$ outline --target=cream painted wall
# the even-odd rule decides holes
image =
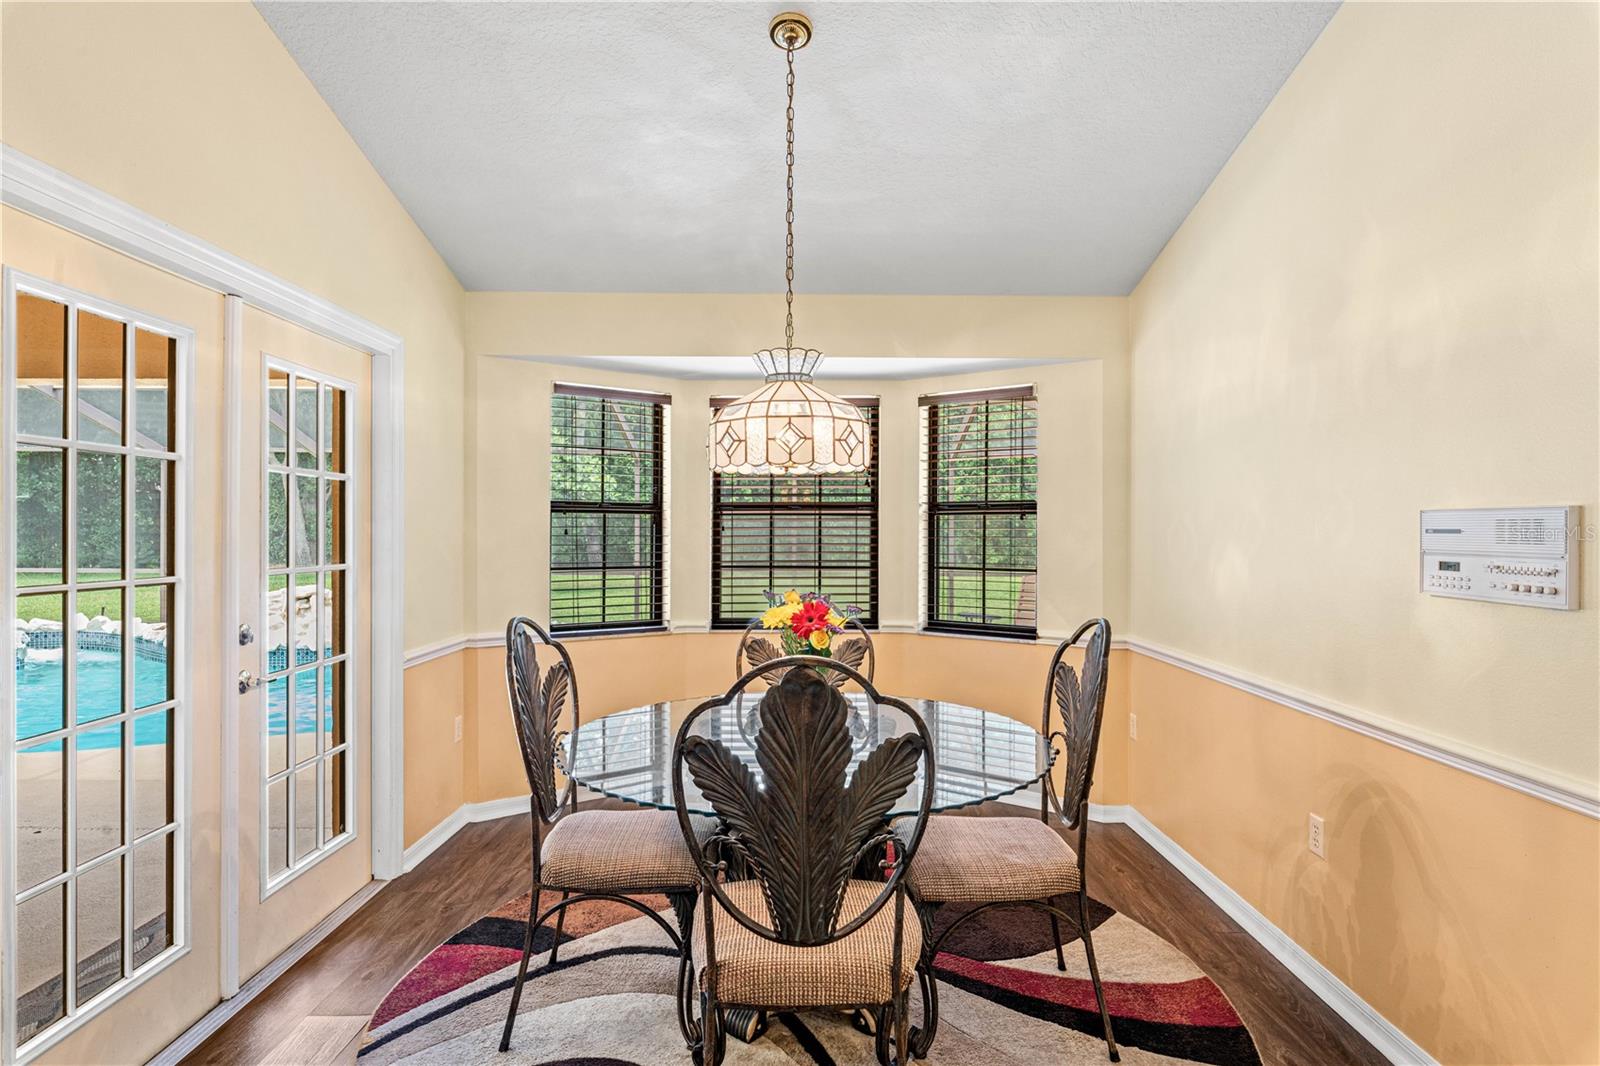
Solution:
[[[8,3],[0,9],[0,135],[5,143],[394,331],[406,342],[406,646],[415,648],[463,632],[464,510],[463,294],[459,284],[254,8],[248,3]]]
[[[1597,279],[1597,8],[1593,5],[1345,4],[1132,295],[1131,602],[1136,636],[1346,709],[1347,713],[1585,794],[1600,777],[1596,560],[1592,534],[1581,535],[1584,610],[1566,613],[1434,599],[1417,593],[1417,511],[1428,506],[1581,503],[1589,531],[1600,517]],[[1598,1062],[1600,822],[1137,654],[1128,679],[1141,737],[1127,744],[1128,802],[1443,1063]],[[1307,813],[1326,817],[1327,859],[1305,849]]]
[[[1597,289],[1597,9],[1593,4],[1348,4],[1338,13],[1133,294],[1130,315],[1133,368],[1131,560],[1133,628],[1140,637],[1345,705],[1355,713],[1566,787],[1592,793],[1600,779],[1600,570],[1592,535],[1600,516]],[[1582,612],[1565,613],[1438,599],[1417,593],[1417,511],[1425,507],[1570,503],[1584,505]]]

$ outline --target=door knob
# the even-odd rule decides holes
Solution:
[[[240,646],[247,646],[255,641],[255,635],[251,626],[247,623],[239,625],[238,636],[238,642]]]
[[[265,682],[260,678],[256,677],[247,670],[241,670],[238,676],[238,690],[241,695],[248,693],[253,688],[259,687]]]

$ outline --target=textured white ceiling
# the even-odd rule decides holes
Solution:
[[[834,293],[1121,294],[1129,292],[1332,15],[1334,3],[808,3],[816,38],[797,58],[797,290]],[[764,36],[774,3],[260,3],[257,8],[469,290],[767,292],[783,289],[783,57]]]

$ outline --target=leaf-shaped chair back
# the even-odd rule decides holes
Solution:
[[[799,656],[770,660],[744,674],[727,693],[700,704],[681,725],[673,752],[673,790],[681,827],[700,868],[701,879],[717,897],[725,911],[746,928],[772,941],[811,946],[829,943],[858,929],[893,896],[920,842],[933,800],[933,744],[923,718],[906,702],[879,694],[865,676],[851,667],[834,665],[862,687],[870,706],[890,706],[905,714],[916,730],[884,741],[861,762],[846,782],[853,751],[848,726],[849,698],[816,672],[816,658]],[[883,889],[866,909],[841,923],[844,890],[859,861],[893,839],[885,818],[916,777],[920,766],[922,777],[913,832],[897,854]],[[760,698],[761,727],[753,742],[764,788],[752,768],[722,742],[692,733],[696,721],[707,712],[734,704],[742,690],[776,674],[782,678]],[[771,926],[734,905],[718,883],[719,851],[731,852],[761,884]],[[692,828],[685,800],[686,772],[719,817],[719,830],[703,848]]]
[[[1106,691],[1111,634],[1110,623],[1102,617],[1085,622],[1068,638],[1058,645],[1051,661],[1044,698],[1042,733],[1050,742],[1061,741],[1066,761],[1059,801],[1062,816],[1069,828],[1077,828],[1087,804],[1101,729]],[[1063,661],[1066,651],[1075,645],[1088,633],[1081,676],[1071,665]],[[1059,711],[1061,719],[1059,730],[1052,727],[1052,708]],[[1047,776],[1050,789],[1054,790],[1053,780]]]
[[[873,681],[875,668],[875,648],[870,634],[857,619],[847,619],[844,628],[846,632],[835,637],[831,650],[832,657],[819,656],[823,661],[822,665],[841,664],[863,674],[868,682]],[[780,638],[774,631],[764,630],[758,618],[746,626],[736,650],[736,674],[740,676],[770,661],[785,656]],[[830,670],[823,675],[836,687],[841,688],[850,680],[850,676],[838,670]],[[778,672],[764,677],[767,684],[775,684],[781,681],[782,673]]]
[[[576,795],[569,777],[564,795],[557,795],[555,758],[563,737],[576,735],[579,718],[578,695],[572,661],[565,647],[529,617],[512,617],[506,629],[506,670],[509,701],[535,813],[544,822],[554,821],[563,807],[575,804]],[[545,652],[546,663],[541,669],[540,653]],[[564,723],[563,714],[570,708],[570,720]]]

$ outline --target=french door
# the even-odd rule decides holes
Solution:
[[[244,307],[239,317],[238,503],[236,532],[239,664],[238,687],[238,919],[235,927],[238,977],[247,980],[371,878],[369,741],[370,735],[370,357],[253,309]]]
[[[372,567],[373,357],[249,307],[222,282],[185,279],[9,207],[0,207],[4,357],[0,365],[0,598],[12,661],[0,674],[0,1063],[147,1060],[304,936],[372,881]],[[382,666],[380,699],[394,697],[394,668]],[[387,629],[380,662],[392,661],[397,637]],[[377,374],[386,395],[395,370],[386,364]],[[378,563],[392,587],[393,557]],[[388,422],[378,452],[393,445]]]

